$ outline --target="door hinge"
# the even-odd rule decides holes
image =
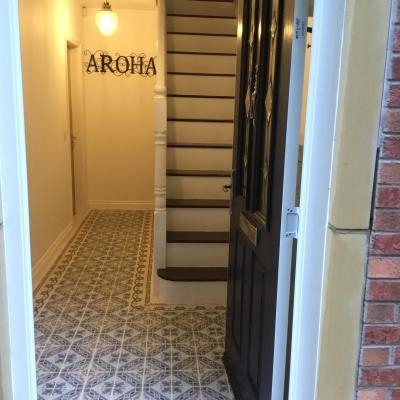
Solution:
[[[285,224],[285,228],[283,236],[285,238],[297,238],[298,236],[299,218],[299,214],[300,210],[299,207],[292,207],[286,209]]]

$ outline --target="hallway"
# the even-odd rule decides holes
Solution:
[[[152,211],[91,211],[77,233],[35,294],[35,321],[38,399],[95,399],[99,400],[122,399],[157,399],[161,400],[180,399],[233,399],[221,358],[224,350],[225,313],[224,307],[149,305],[149,296],[152,259]]]

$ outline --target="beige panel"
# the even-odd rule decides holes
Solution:
[[[333,191],[331,213],[330,219],[333,225],[342,228],[353,228],[364,229],[368,227],[369,219],[376,147],[381,104],[390,8],[390,0],[372,1],[353,0],[348,2],[347,28],[345,28],[343,69],[338,114],[338,125],[336,139],[333,179]]]
[[[317,400],[353,400],[358,359],[360,332],[360,323],[366,262],[366,256],[367,234],[336,234],[329,230],[328,236],[327,247],[324,307],[322,314],[322,322],[320,350],[320,358],[318,372]]]

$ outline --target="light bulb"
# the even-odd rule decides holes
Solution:
[[[110,4],[106,1],[103,5],[103,10],[96,12],[96,24],[100,32],[105,36],[112,36],[115,32],[118,26],[118,15],[112,11]]]

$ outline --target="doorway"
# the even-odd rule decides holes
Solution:
[[[26,398],[31,398],[29,397],[23,397]],[[29,263],[28,262],[28,264],[29,264]]]
[[[85,143],[83,123],[82,86],[81,47],[78,42],[68,38],[66,48],[67,104],[67,110],[68,122],[67,120],[68,131],[66,134],[70,150],[70,163],[71,179],[72,213],[74,217],[78,214],[81,214],[86,208],[85,181]]]

